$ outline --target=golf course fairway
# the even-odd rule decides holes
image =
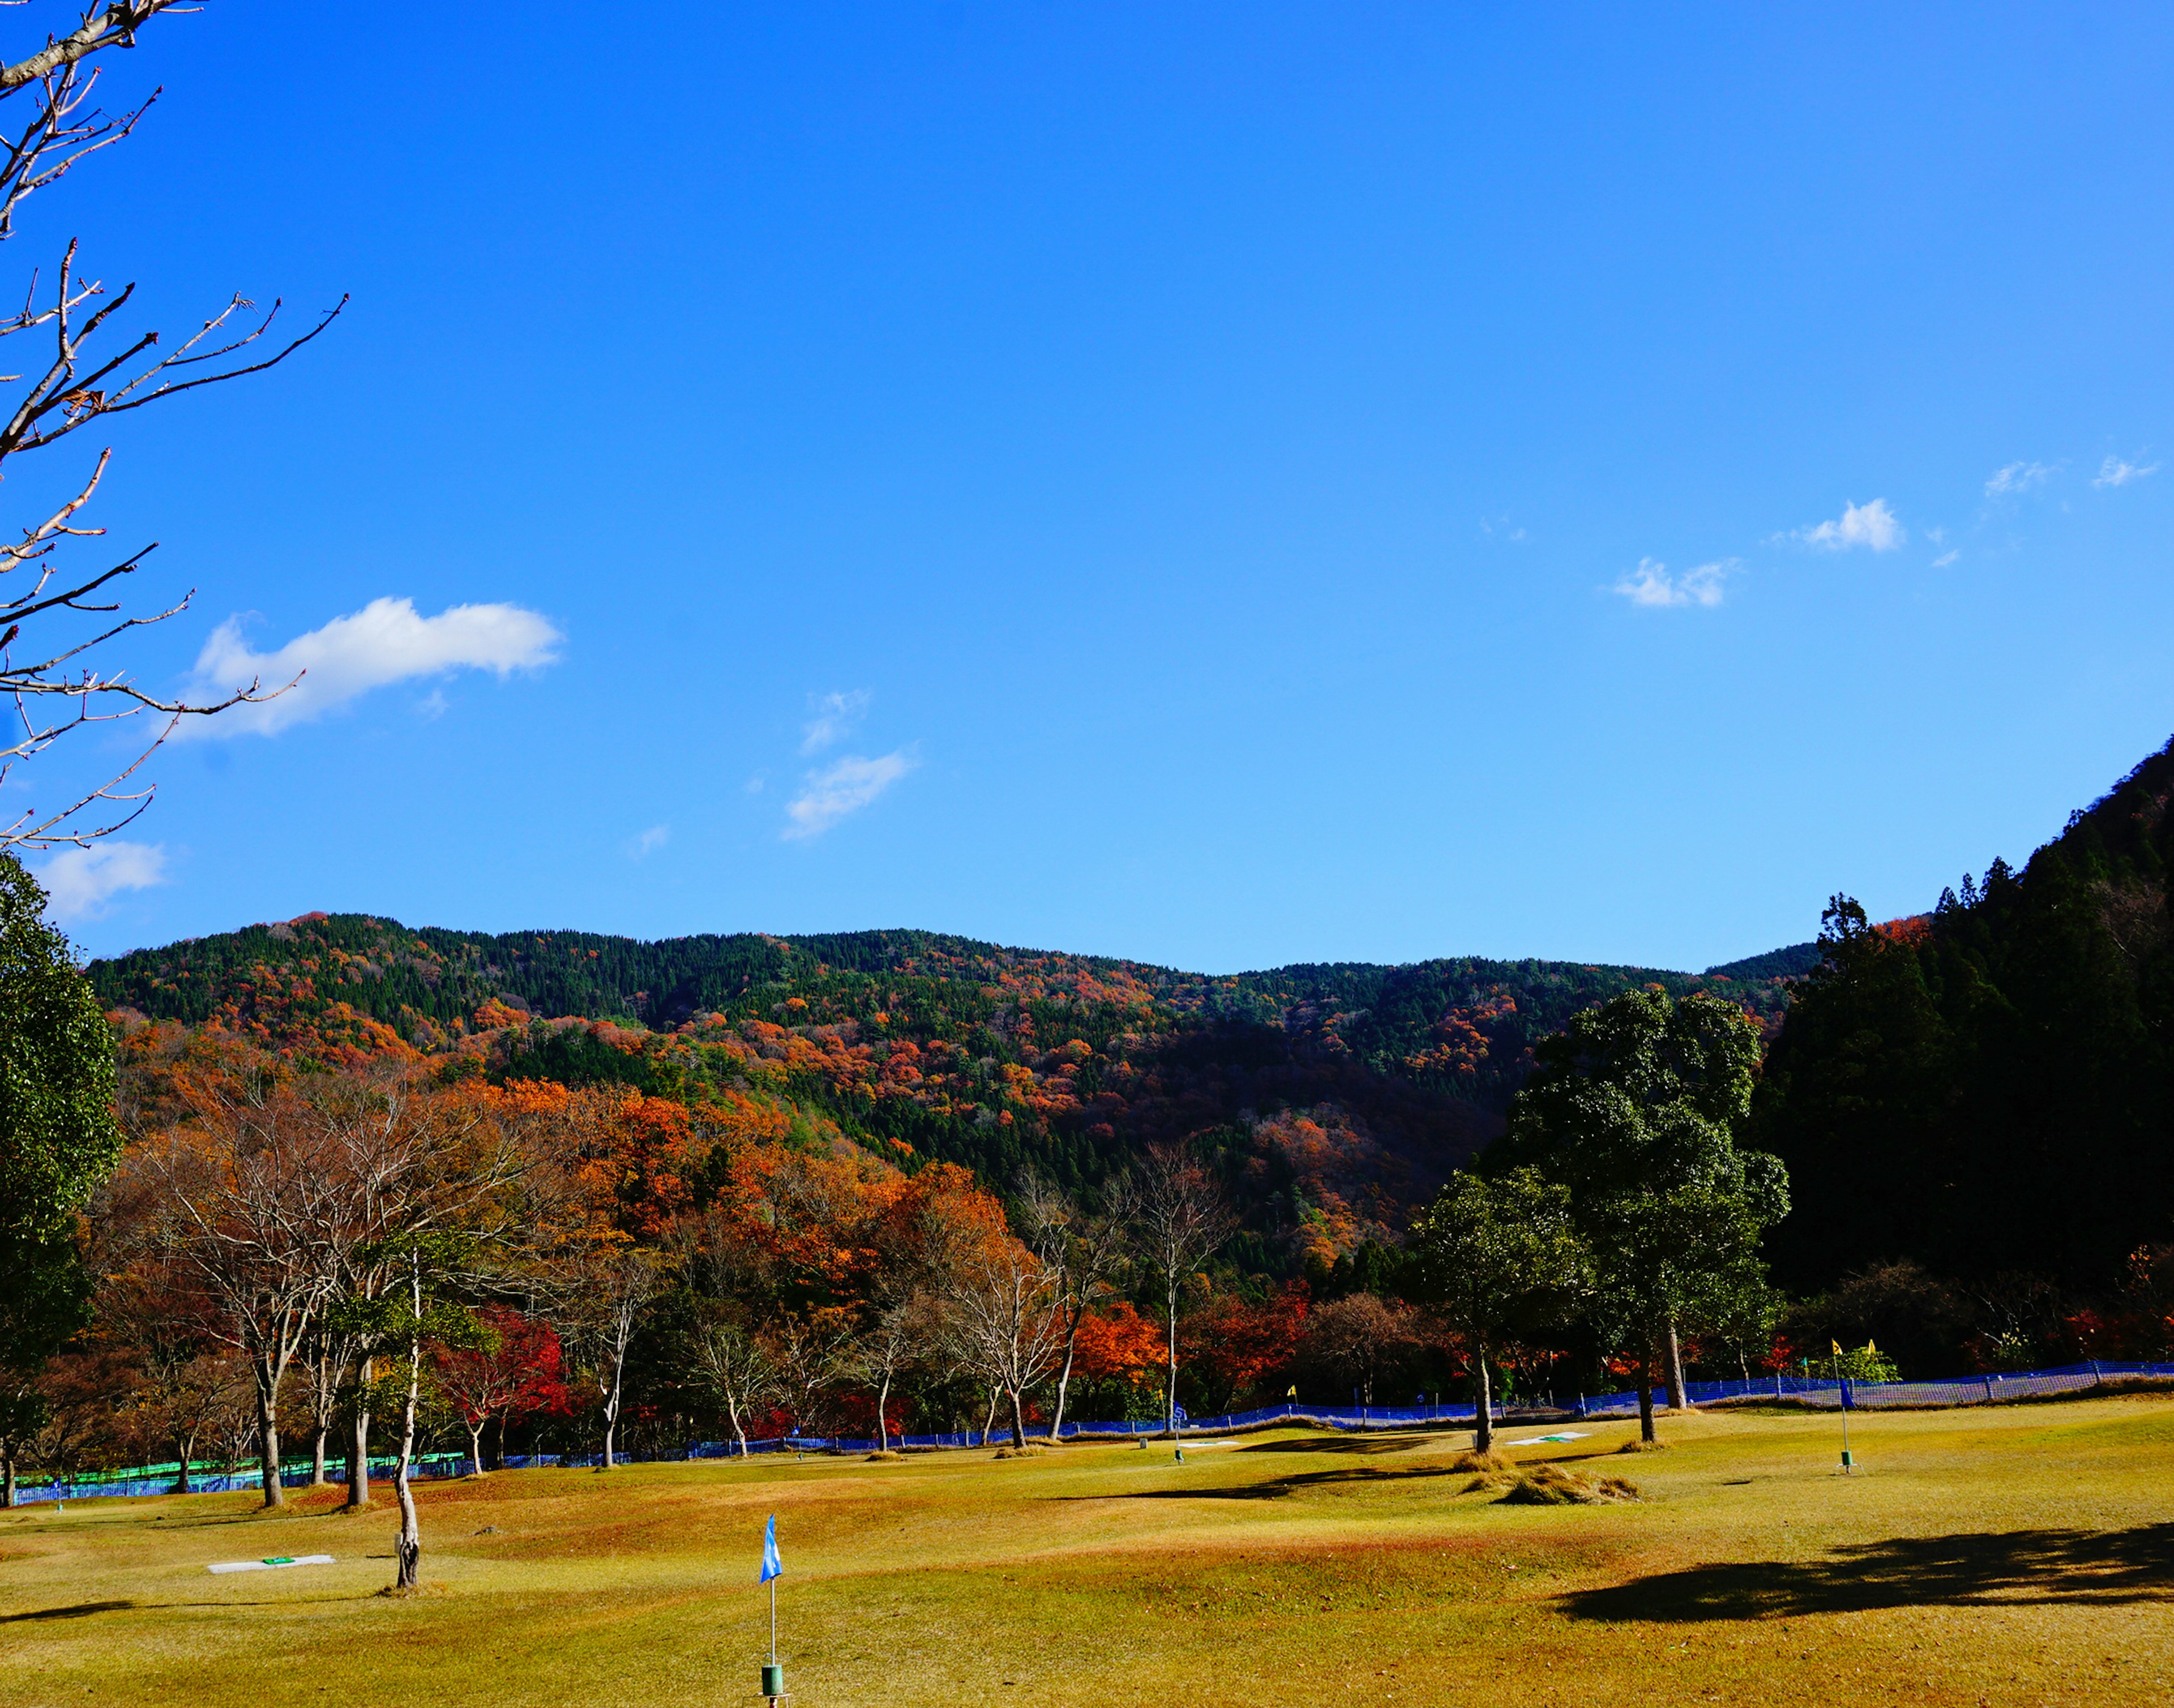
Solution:
[[[2148,1396],[1853,1418],[1858,1475],[1841,1476],[1835,1415],[1713,1412],[1663,1419],[1663,1451],[1619,1456],[1635,1426],[1594,1422],[1586,1440],[1507,1450],[1511,1460],[1632,1479],[1643,1499],[1606,1505],[1508,1505],[1450,1466],[1469,1433],[1347,1435],[1285,1430],[1209,1446],[1069,1445],[1019,1460],[955,1451],[885,1461],[789,1457],[509,1473],[422,1488],[423,1591],[393,1598],[390,1488],[362,1515],[339,1512],[340,1489],[298,1490],[272,1516],[246,1494],[98,1500],[0,1514],[0,1701],[18,1708],[98,1703],[178,1708],[306,1708],[318,1703],[589,1708],[754,1702],[769,1606],[755,1580],[765,1518],[779,1516],[779,1651],[792,1708],[999,1703],[1649,1705],[1684,1703],[2132,1704],[2174,1699],[2174,1399]],[[213,1562],[316,1554],[333,1565],[213,1576]]]

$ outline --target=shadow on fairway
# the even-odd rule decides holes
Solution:
[[[2111,1532],[2044,1530],[1895,1539],[1841,1548],[1822,1560],[1706,1565],[1564,1597],[1564,1608],[1573,1618],[1614,1621],[1695,1621],[1756,1619],[1927,1604],[2046,1603],[2123,1604],[2174,1599],[2174,1522]]]
[[[134,1601],[123,1599],[88,1603],[69,1606],[35,1610],[0,1616],[0,1624],[24,1622],[83,1618],[102,1613],[132,1609],[138,1605]]]
[[[1376,1484],[1419,1478],[1435,1478],[1458,1475],[1443,1466],[1396,1470],[1356,1467],[1294,1474],[1254,1484],[1223,1486],[1181,1487],[1103,1495],[1075,1495],[1057,1497],[1066,1501],[1129,1500],[1272,1500],[1317,1487],[1359,1483]]]
[[[1244,1453],[1311,1453],[1349,1455],[1374,1455],[1406,1451],[1424,1445],[1446,1445],[1447,1436],[1439,1435],[1399,1435],[1385,1436],[1338,1436],[1249,1443],[1237,1449]]]

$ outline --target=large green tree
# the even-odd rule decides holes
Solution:
[[[1413,1261],[1420,1287],[1441,1316],[1464,1339],[1474,1375],[1475,1449],[1486,1453],[1492,1446],[1489,1358],[1507,1336],[1523,1329],[1551,1327],[1575,1310],[1590,1283],[1588,1251],[1576,1227],[1569,1189],[1527,1166],[1495,1177],[1463,1170],[1456,1173],[1414,1225]]]
[[[1595,1326],[1638,1359],[1642,1433],[1652,1438],[1652,1371],[1657,1351],[1666,1372],[1671,1404],[1684,1403],[1679,1337],[1684,1328],[1722,1323],[1737,1314],[1746,1294],[1764,1287],[1760,1235],[1787,1211],[1787,1173],[1776,1158],[1736,1143],[1749,1109],[1760,1049],[1755,1024],[1732,1003],[1696,992],[1677,1003],[1658,989],[1626,992],[1583,1014],[1537,1047],[1535,1075],[1513,1103],[1506,1136],[1489,1151],[1490,1171],[1529,1166],[1568,1189],[1578,1230],[1593,1254]]]
[[[65,938],[44,921],[45,894],[15,858],[0,854],[0,1501],[13,1505],[16,1456],[43,1420],[35,1381],[47,1360],[88,1319],[89,1288],[74,1235],[76,1214],[117,1159],[122,1138],[113,1114],[114,1053],[111,1034],[89,986],[74,965]]]

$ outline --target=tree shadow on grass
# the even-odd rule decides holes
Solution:
[[[1111,1494],[1074,1495],[1058,1498],[1068,1501],[1124,1500],[1268,1500],[1281,1499],[1311,1488],[1360,1483],[1374,1484],[1433,1478],[1457,1475],[1445,1466],[1395,1470],[1357,1467],[1293,1474],[1247,1484],[1167,1488]]]
[[[2042,1530],[1891,1539],[1838,1549],[1821,1560],[1711,1565],[1564,1597],[1564,1609],[1574,1619],[1680,1622],[1745,1619],[1931,1604],[2127,1604],[2174,1599],[2174,1522],[2118,1531]]]
[[[138,1604],[135,1601],[124,1599],[87,1603],[62,1607],[38,1609],[0,1616],[0,1624],[25,1622],[83,1618],[103,1613],[132,1609]]]
[[[1354,1455],[1376,1455],[1403,1451],[1425,1445],[1445,1446],[1442,1435],[1401,1434],[1387,1435],[1326,1437],[1247,1443],[1237,1450],[1245,1453],[1299,1453]]]

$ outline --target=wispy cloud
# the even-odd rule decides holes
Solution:
[[[1797,538],[1803,543],[1834,551],[1863,546],[1878,552],[1893,549],[1902,543],[1906,532],[1884,499],[1875,499],[1865,505],[1847,504],[1842,516],[1798,532]]]
[[[1691,606],[1714,607],[1722,602],[1724,580],[1739,566],[1736,559],[1703,565],[1672,576],[1664,563],[1642,558],[1638,566],[1615,584],[1612,591],[1641,607],[1660,608]]]
[[[2091,483],[2095,488],[2119,487],[2156,473],[2160,466],[2155,463],[2145,465],[2134,464],[2112,456],[2105,458],[2099,473]]]
[[[799,840],[819,835],[841,819],[871,803],[917,765],[919,760],[910,750],[902,749],[879,758],[846,755],[804,778],[800,793],[787,805],[787,825],[781,834],[785,840]]]
[[[1960,549],[1953,549],[1935,558],[1932,562],[1931,567],[1937,569],[1950,566],[1957,561],[1960,555]]]
[[[48,913],[62,923],[100,917],[111,898],[122,892],[152,887],[165,882],[165,857],[163,846],[105,839],[85,847],[65,849],[53,856],[35,874],[49,897]]]
[[[803,754],[814,754],[845,739],[857,727],[872,698],[869,689],[857,689],[848,692],[831,693],[812,700],[815,716],[805,725],[800,750]]]
[[[1524,543],[1528,536],[1525,527],[1514,524],[1510,514],[1506,513],[1492,517],[1483,517],[1479,524],[1481,536],[1490,538],[1501,538],[1513,543]]]
[[[509,604],[459,605],[429,619],[419,615],[411,599],[382,597],[351,615],[338,618],[269,653],[258,653],[243,639],[241,618],[229,619],[206,641],[185,691],[193,699],[219,699],[257,679],[268,690],[301,677],[295,685],[267,701],[237,705],[214,718],[184,718],[176,732],[177,738],[271,734],[320,716],[380,686],[464,668],[489,669],[502,677],[515,669],[538,668],[554,662],[561,635],[539,613]]]
[[[630,841],[627,851],[630,858],[641,860],[668,843],[670,836],[669,824],[659,824],[648,828]]]
[[[2019,495],[2042,484],[2056,472],[2058,466],[2018,460],[2003,467],[1986,480],[1983,491],[1988,498]]]

